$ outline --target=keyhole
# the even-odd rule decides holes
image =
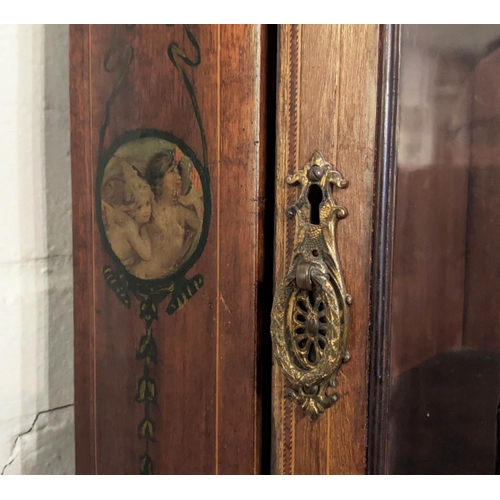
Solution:
[[[314,184],[310,186],[308,193],[308,199],[311,207],[310,214],[310,223],[315,225],[319,225],[320,221],[320,206],[323,197],[321,188],[318,185]]]

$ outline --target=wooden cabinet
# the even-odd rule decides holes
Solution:
[[[485,270],[499,267],[492,221],[472,224],[470,217],[482,219],[498,205],[491,187],[496,174],[491,144],[497,129],[474,125],[471,115],[480,121],[499,104],[493,89],[496,48],[484,59],[481,42],[460,46],[451,60],[448,48],[457,46],[457,36],[434,29],[371,25],[80,25],[71,27],[71,117],[74,237],[76,422],[77,472],[81,474],[354,474],[466,470],[448,451],[461,446],[459,427],[432,451],[443,458],[430,469],[425,450],[413,453],[412,429],[429,448],[428,432],[435,437],[450,418],[444,406],[427,408],[453,386],[455,400],[471,384],[445,382],[435,395],[438,377],[466,378],[475,365],[491,383],[481,385],[483,406],[468,409],[468,416],[480,414],[483,430],[478,442],[495,442],[499,388],[498,350],[500,345],[493,298],[499,280]],[[314,422],[289,397],[292,382],[273,358],[271,338],[273,297],[294,265],[298,238],[316,227],[325,233],[329,198],[335,201],[335,258],[312,249],[335,270],[325,286],[332,286],[339,312],[326,334],[308,315],[304,329],[323,336],[305,356],[314,365],[331,348],[339,355],[339,323],[347,325],[350,361],[335,367],[336,385],[325,390],[330,402]],[[492,473],[497,453],[494,444],[470,448],[470,471]],[[323,188],[321,201],[306,200],[287,179],[302,169],[305,181]],[[311,225],[296,233],[300,210],[310,210]],[[310,161],[314,154],[328,165],[314,178]],[[329,170],[339,172],[330,185],[319,178]],[[475,295],[469,290],[482,284],[494,294]],[[300,326],[292,333],[283,326],[290,350],[295,333],[303,333]],[[487,316],[481,314],[478,296],[487,303]],[[445,352],[454,358],[449,366],[439,356]],[[317,386],[304,386],[307,399]],[[431,45],[421,50],[419,35]],[[455,134],[463,118],[466,132]],[[419,64],[427,71],[410,73]],[[468,360],[454,356],[457,348]],[[313,206],[320,207],[314,222]]]

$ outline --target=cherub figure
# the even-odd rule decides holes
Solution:
[[[106,232],[108,240],[113,250],[128,271],[138,261],[148,261],[151,257],[151,243],[146,224],[151,220],[153,194],[147,182],[143,179],[131,167],[126,169],[125,175],[124,204],[118,207],[114,207],[103,201],[103,212],[106,223]]]
[[[148,229],[152,247],[152,255],[149,261],[137,261],[131,270],[132,274],[143,279],[151,279],[167,275],[175,271],[187,258],[202,224],[203,212],[203,198],[190,189],[189,171],[181,165],[183,161],[183,154],[178,150],[160,151],[151,157],[146,168],[145,176],[154,194],[153,207],[153,217]]]

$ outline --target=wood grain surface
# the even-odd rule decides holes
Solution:
[[[348,291],[353,297],[349,348],[352,360],[342,367],[338,379],[339,401],[315,422],[309,422],[299,409],[283,397],[285,382],[276,366],[273,375],[273,472],[279,474],[364,474],[365,468],[367,401],[367,351],[369,327],[369,303],[372,209],[376,130],[379,27],[375,25],[281,25],[279,35],[276,202],[275,282],[279,283],[286,273],[289,264],[294,225],[285,219],[285,209],[297,199],[298,191],[285,185],[285,176],[304,166],[316,148],[349,182],[349,189],[333,193],[337,203],[347,208],[349,216],[338,225],[338,248]]]
[[[74,292],[74,352],[75,388],[75,427],[76,469],[79,474],[95,474],[95,446],[94,341],[94,250],[94,243],[92,230],[94,206],[93,186],[94,178],[92,151],[90,143],[91,127],[89,100],[90,87],[88,46],[89,42],[89,31],[83,24],[71,27],[70,46],[70,68],[71,130],[72,178],[73,236]]]
[[[261,104],[266,101],[261,68],[265,63],[266,30],[258,25],[202,25],[190,27],[200,46],[201,62],[198,67],[183,66],[196,92],[207,140],[212,196],[212,219],[207,245],[187,277],[200,273],[204,276],[204,287],[180,310],[171,316],[164,313],[168,300],[160,305],[159,320],[154,323],[159,354],[153,369],[158,388],[158,406],[151,409],[157,442],[149,447],[156,474],[251,474],[260,472],[260,387],[258,383],[257,349],[261,309],[256,291],[263,279],[262,255],[264,242],[262,231],[264,203],[259,203],[265,179],[262,156],[265,142]],[[99,135],[107,102],[119,75],[104,71],[104,57],[113,46],[119,53],[128,45],[133,46],[134,56],[111,108],[103,148],[126,131],[145,128],[168,131],[188,144],[200,159],[203,155],[199,131],[184,81],[167,56],[167,47],[174,41],[192,58],[194,52],[182,26],[151,25],[71,26],[71,112],[74,227],[76,430],[77,473],[82,474],[137,474],[143,446],[137,435],[137,426],[143,416],[141,405],[133,401],[142,368],[134,356],[145,322],[139,318],[139,302],[134,298],[128,311],[103,279],[103,267],[113,263],[103,247],[94,212]]]

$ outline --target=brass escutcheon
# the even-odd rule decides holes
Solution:
[[[285,211],[289,218],[296,218],[295,241],[288,273],[276,289],[272,310],[271,329],[274,359],[288,380],[289,386],[284,393],[302,408],[310,420],[315,420],[339,399],[335,391],[337,374],[343,363],[349,361],[348,342],[349,314],[352,297],[348,295],[342,274],[335,237],[336,223],[347,216],[346,209],[336,204],[333,198],[333,187],[344,189],[349,183],[326,162],[320,152],[316,151],[302,169],[287,178],[287,184],[300,184],[302,189],[298,202]]]

